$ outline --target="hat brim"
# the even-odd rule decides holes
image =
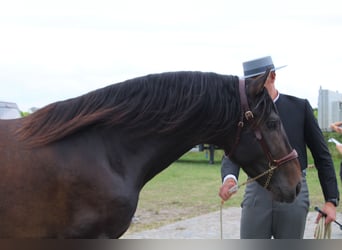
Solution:
[[[254,73],[256,74],[252,74],[245,76],[240,77],[244,79],[248,78],[264,74],[266,71],[262,71],[264,72]],[[276,67],[270,70],[271,71],[275,71],[282,68],[286,67],[288,65],[284,65],[282,66]]]

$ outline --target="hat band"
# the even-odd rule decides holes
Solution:
[[[244,72],[244,76],[255,75],[261,74],[265,72],[266,72],[267,68],[268,70],[269,68],[274,69],[274,65],[272,64],[268,65],[267,65],[253,69],[245,71]]]

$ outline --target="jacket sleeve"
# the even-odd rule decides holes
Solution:
[[[224,155],[222,159],[221,168],[221,172],[222,182],[226,176],[230,174],[233,175],[238,179],[240,168],[240,167],[231,161],[228,156]]]
[[[330,153],[321,130],[316,119],[313,114],[312,108],[307,100],[305,100],[305,125],[304,130],[306,143],[310,150],[311,151],[318,174],[319,180],[321,185],[325,200],[333,198],[339,198],[339,194],[335,170]]]

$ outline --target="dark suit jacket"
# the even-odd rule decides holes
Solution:
[[[292,96],[280,94],[279,99],[275,102],[285,130],[287,134],[289,141],[293,148],[298,152],[299,160],[302,170],[304,170],[307,166],[307,153],[306,148],[308,147],[310,150],[314,159],[314,164],[317,169],[320,182],[325,199],[326,200],[339,197],[337,185],[336,175],[332,160],[327,146],[322,133],[314,116],[312,108],[306,99],[302,99]],[[234,164],[230,161],[224,158],[222,162],[222,168],[221,170],[222,178],[228,174],[232,174],[238,177],[239,171],[239,167]]]

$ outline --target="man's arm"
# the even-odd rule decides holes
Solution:
[[[341,128],[342,124],[342,121],[337,122],[333,123],[329,126],[334,130],[334,131],[338,133],[342,133],[342,126]]]
[[[313,114],[312,109],[308,101],[306,101],[305,124],[305,138],[307,145],[311,151],[318,174],[319,179],[322,189],[325,201],[322,209],[327,215],[326,219],[326,223],[330,223],[331,221],[335,220],[336,216],[336,206],[338,205],[339,197],[339,192],[337,182],[336,175],[333,163],[328,147],[324,139],[322,132],[319,127],[316,119]],[[316,221],[318,221],[322,215],[319,213],[317,217]]]
[[[223,156],[221,168],[221,175],[223,184],[220,188],[219,192],[219,196],[225,201],[230,198],[232,194],[236,193],[236,189],[234,192],[230,192],[231,188],[232,188],[237,185],[237,179],[239,175],[240,167],[231,161],[228,156]]]

